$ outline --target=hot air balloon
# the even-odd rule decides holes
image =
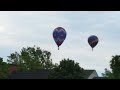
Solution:
[[[88,38],[88,42],[89,44],[92,48],[92,51],[94,47],[98,44],[99,40],[97,36],[93,35],[92,35]]]
[[[59,45],[60,47],[66,38],[67,33],[66,33],[65,29],[61,27],[58,27],[54,29],[53,34],[54,41],[55,41],[58,47],[58,51],[59,49]]]

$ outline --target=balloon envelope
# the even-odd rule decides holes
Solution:
[[[97,36],[93,35],[91,35],[88,39],[88,41],[89,45],[93,48],[98,44],[99,40]]]
[[[61,45],[64,41],[66,38],[67,33],[66,33],[65,29],[61,27],[58,27],[54,29],[53,34],[54,41],[55,41],[58,47],[61,46]]]

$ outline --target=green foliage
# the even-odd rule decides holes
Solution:
[[[23,49],[19,52],[21,53],[15,52],[16,53],[11,53],[9,57],[8,55],[9,60],[8,58],[8,63],[10,63],[18,65],[18,70],[23,71],[33,70],[46,69],[50,69],[54,67],[53,62],[52,64],[52,59],[50,59],[51,53],[47,51],[39,49],[41,48],[39,47],[34,46],[34,47],[21,48]]]
[[[0,79],[7,79],[10,73],[9,71],[9,67],[7,63],[5,62],[3,62],[3,58],[0,58]]]
[[[120,79],[120,55],[115,55],[117,56],[113,56],[112,60],[110,62],[110,68],[112,69],[113,75],[116,79]]]
[[[113,73],[109,70],[107,69],[105,69],[105,73],[102,73],[102,76],[107,78],[110,79],[114,79]]]
[[[116,56],[112,56],[112,58],[110,62],[110,66],[111,70],[112,71],[105,69],[105,73],[102,74],[103,76],[108,78],[111,79],[120,79],[120,55],[114,55]]]
[[[68,60],[65,59],[61,61],[60,60],[60,65],[57,65],[51,72],[49,76],[49,79],[83,79],[83,67],[82,69],[79,65],[79,63],[76,63],[72,60],[66,59]]]

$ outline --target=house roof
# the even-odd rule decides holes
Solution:
[[[11,74],[9,78],[12,79],[48,79],[49,70],[40,70],[38,71],[30,71],[20,72],[16,72],[12,73],[12,76]]]
[[[84,70],[84,78],[86,79],[95,71],[97,70]]]
[[[12,73],[12,75],[8,78],[13,79],[48,79],[49,71],[49,70],[42,69],[44,70],[34,71],[30,71],[20,72],[16,72]],[[96,70],[86,70],[85,69],[84,74],[85,79],[86,79]]]
[[[92,79],[107,79],[109,78],[103,77],[95,77]]]

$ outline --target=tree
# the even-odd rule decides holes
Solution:
[[[36,70],[43,69],[50,69],[54,67],[53,62],[52,64],[52,59],[50,59],[51,53],[45,50],[41,50],[40,47],[39,47],[33,46],[35,47],[29,47],[25,48],[23,47],[20,52],[21,53],[16,52],[9,55],[11,56],[8,56],[8,61],[7,59],[8,63],[12,64],[10,63],[18,65],[18,68],[16,68],[20,71]]]
[[[101,74],[105,77],[108,77],[110,79],[120,79],[120,55],[114,55],[116,56],[112,56],[112,58],[110,62],[110,65],[111,71],[107,69],[105,69],[105,73]]]
[[[113,56],[112,60],[110,62],[110,68],[112,69],[113,75],[116,79],[120,79],[120,55],[115,55],[117,56]]]
[[[50,72],[49,79],[83,79],[83,67],[82,69],[79,65],[79,63],[75,63],[73,60],[67,59],[68,60],[64,59],[62,61],[61,60],[59,65],[55,65],[57,66]]]
[[[114,79],[113,73],[109,70],[107,69],[105,69],[105,73],[102,73],[102,76],[107,78],[110,79]]]
[[[10,73],[9,71],[9,67],[7,63],[5,62],[3,62],[3,58],[0,57],[0,79],[7,79]]]

